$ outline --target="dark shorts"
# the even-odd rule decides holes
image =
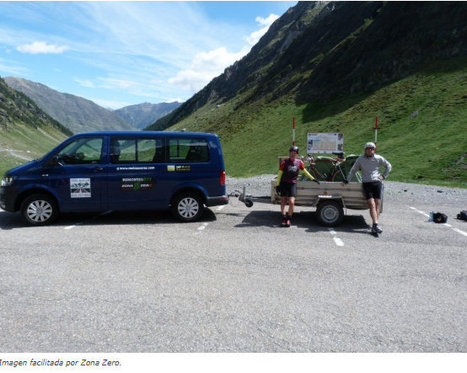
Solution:
[[[296,183],[292,183],[282,182],[280,185],[281,196],[284,197],[296,197]]]
[[[373,182],[368,182],[361,184],[363,185],[363,189],[366,199],[372,199],[370,198],[377,199],[381,199],[382,191],[382,182],[380,181],[375,181]]]

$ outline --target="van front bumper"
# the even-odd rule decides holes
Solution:
[[[222,195],[224,196],[207,197],[206,205],[209,207],[213,206],[222,205],[228,204],[229,200],[229,197],[226,195]]]
[[[0,208],[1,208],[6,211],[15,212],[15,202],[17,195],[17,193],[16,188],[14,188],[10,186],[4,186],[0,187]]]

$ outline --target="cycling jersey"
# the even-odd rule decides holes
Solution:
[[[281,182],[291,183],[295,184],[300,171],[305,169],[303,161],[297,158],[293,160],[289,158],[282,162],[280,167],[280,171],[283,171],[283,176],[282,174]]]

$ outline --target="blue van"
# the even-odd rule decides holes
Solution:
[[[153,210],[170,209],[178,220],[188,222],[197,220],[202,216],[205,206],[215,206],[229,203],[225,185],[225,167],[219,138],[216,134],[180,132],[134,132],[106,131],[104,132],[82,133],[70,137],[42,158],[7,171],[1,181],[0,194],[0,207],[7,211],[14,212],[20,210],[26,221],[32,225],[46,225],[55,220],[61,212],[85,212],[137,210]]]

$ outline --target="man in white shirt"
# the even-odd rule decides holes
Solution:
[[[382,188],[382,180],[386,179],[392,168],[391,164],[383,157],[376,154],[376,145],[371,142],[365,143],[365,153],[358,158],[343,183],[348,183],[348,180],[351,180],[355,173],[360,170],[362,174],[362,184],[364,193],[368,202],[373,225],[371,231],[373,234],[382,233],[382,229],[379,227],[378,222],[381,202]],[[385,171],[381,175],[381,166],[385,166]]]

